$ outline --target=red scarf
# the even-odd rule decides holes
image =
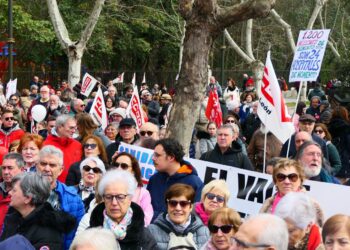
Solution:
[[[320,245],[322,241],[320,232],[318,226],[315,224],[313,224],[310,229],[309,239],[308,241],[307,250],[315,250]]]

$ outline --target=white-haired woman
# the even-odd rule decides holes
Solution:
[[[144,225],[144,214],[140,206],[131,201],[137,187],[137,183],[133,175],[127,171],[119,170],[113,170],[106,173],[99,182],[98,188],[98,192],[103,198],[103,203],[96,206],[91,215],[90,220],[90,227],[102,227],[112,231],[122,250],[129,249],[137,250],[140,249],[156,249],[156,243],[153,237]]]
[[[97,157],[93,156],[92,156],[85,158],[80,164],[80,169],[82,178],[81,179],[77,187],[78,191],[78,193],[82,199],[82,200],[84,204],[86,213],[89,209],[90,202],[95,198],[95,187],[97,182],[102,176],[106,171],[104,163]]]
[[[69,233],[74,227],[76,222],[74,217],[71,216],[64,212],[54,210],[50,204],[46,202],[50,194],[50,184],[47,179],[36,173],[31,172],[29,173],[22,173],[13,177],[12,184],[12,188],[10,192],[11,198],[9,211],[5,219],[3,230],[0,239],[2,241],[17,234],[22,235],[29,240],[32,245],[37,249],[44,249],[63,250],[63,233]]]
[[[299,250],[319,250],[324,249],[322,243],[322,239],[319,228],[316,223],[316,213],[314,205],[312,201],[305,193],[297,192],[290,192],[283,197],[278,204],[274,214],[284,219],[287,224],[289,233],[289,243],[288,249]]]
[[[70,250],[80,250],[84,249],[89,250],[101,250],[99,249],[108,250],[120,250],[120,248],[119,244],[115,239],[113,234],[110,230],[101,228],[92,228],[86,230],[77,236],[72,243]]]
[[[194,212],[199,216],[203,223],[207,226],[210,215],[217,209],[224,207],[226,207],[230,196],[230,192],[227,183],[223,180],[213,180],[203,187],[201,197],[201,201],[194,205]]]

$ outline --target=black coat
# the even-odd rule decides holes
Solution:
[[[242,153],[242,147],[238,142],[234,141],[233,140],[231,147],[228,149],[223,153],[221,151],[217,143],[214,148],[214,149],[203,154],[200,158],[200,160],[202,160],[220,164],[231,166],[247,170],[251,170],[254,171],[254,169],[251,162],[248,157]]]
[[[64,233],[67,233],[74,229],[76,222],[75,218],[64,212],[56,211],[52,208],[50,204],[46,202],[36,208],[27,216],[24,219],[19,212],[13,209],[10,210],[5,219],[3,232],[0,238],[0,241],[4,240],[16,234],[23,235],[37,250],[44,246],[48,246],[49,249],[54,250],[63,250]]]
[[[126,237],[122,240],[118,240],[121,250],[157,250],[157,244],[155,240],[147,228],[144,227],[144,214],[140,206],[132,202],[131,207],[133,211],[132,221],[130,225],[128,225],[127,230]],[[105,208],[105,204],[101,203],[94,209],[91,215],[90,220],[90,227],[99,227],[103,226],[104,218],[103,212]]]
[[[111,163],[112,159],[112,157],[117,150],[118,152],[118,150],[120,143],[121,142],[123,141],[122,137],[118,134],[116,137],[115,142],[112,143],[107,146],[106,150],[108,161],[108,163]],[[136,134],[132,143],[130,144],[133,144],[137,142],[139,138],[140,137]]]

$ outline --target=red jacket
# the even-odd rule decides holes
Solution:
[[[74,163],[81,160],[82,158],[82,147],[81,143],[71,138],[63,138],[50,134],[52,135],[48,135],[47,139],[44,141],[43,145],[50,145],[54,146],[58,148],[63,151],[64,157],[64,167],[63,171],[59,177],[58,176],[58,181],[65,183],[65,182],[70,166]]]
[[[11,143],[16,140],[18,140],[26,133],[21,129],[19,128],[18,124],[9,130],[10,131],[5,132],[1,126],[0,131],[0,146],[4,147],[8,149]]]

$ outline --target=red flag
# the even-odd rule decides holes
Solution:
[[[206,110],[206,116],[210,122],[215,122],[217,126],[218,127],[220,127],[221,126],[223,122],[222,115],[221,107],[220,106],[218,94],[216,89],[210,91],[208,102]]]
[[[128,106],[126,110],[127,115],[134,119],[137,126],[137,129],[139,129],[145,121],[143,115],[140,99],[139,98],[137,86],[134,86],[134,90]]]

